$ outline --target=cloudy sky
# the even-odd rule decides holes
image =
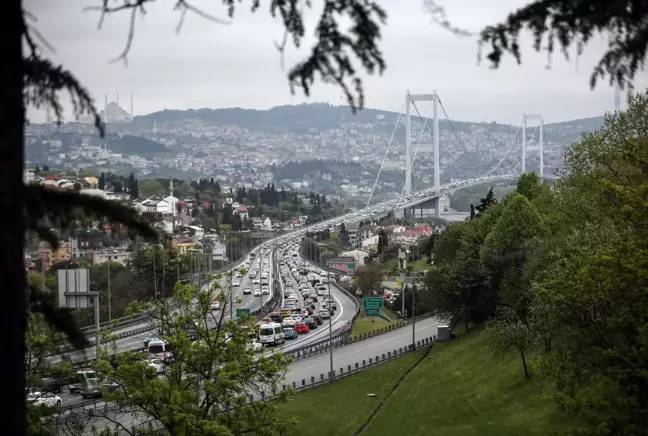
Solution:
[[[129,93],[134,94],[134,114],[139,115],[163,109],[238,107],[263,109],[279,105],[313,102],[345,103],[339,90],[331,85],[318,84],[307,101],[300,93],[291,98],[286,78],[287,69],[306,54],[311,44],[317,9],[307,14],[308,35],[301,50],[290,47],[286,54],[284,71],[275,44],[283,35],[281,23],[271,18],[266,7],[254,14],[240,7],[230,25],[220,25],[189,13],[179,34],[175,30],[180,15],[173,8],[174,0],[159,0],[149,6],[146,15],[136,20],[136,33],[127,68],[123,63],[109,63],[123,50],[127,37],[129,15],[124,13],[108,16],[101,29],[97,29],[99,14],[82,8],[100,4],[100,0],[25,0],[25,7],[39,18],[37,28],[57,51],[51,57],[72,70],[99,101],[106,94],[114,101],[119,92],[121,106],[129,111]],[[580,58],[567,61],[559,54],[553,56],[551,69],[547,69],[547,54],[533,52],[527,42],[522,67],[508,59],[499,70],[492,70],[485,64],[478,66],[476,39],[455,36],[435,25],[420,0],[381,0],[390,17],[383,31],[382,47],[388,67],[384,75],[365,78],[366,106],[398,112],[403,109],[405,92],[428,93],[437,90],[450,117],[456,120],[519,123],[522,113],[542,113],[546,123],[599,115],[613,109],[613,90],[604,82],[593,91],[589,87],[589,72],[607,44],[603,38],[596,38]],[[473,31],[504,18],[507,12],[523,4],[526,0],[438,0],[454,24]],[[194,4],[211,14],[226,19],[226,13],[219,1],[194,0]],[[635,87],[647,87],[648,83],[645,72]],[[428,104],[419,107],[424,114],[432,113]],[[42,114],[30,114],[31,119],[37,120]]]

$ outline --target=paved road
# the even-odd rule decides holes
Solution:
[[[342,347],[333,350],[333,367],[337,374],[342,367],[346,373],[349,364],[354,368],[357,361],[361,367],[363,358],[368,363],[369,358],[375,359],[376,356],[381,356],[401,347],[406,347],[412,344],[412,326],[410,325],[379,336]],[[320,380],[320,373],[326,377],[330,369],[330,357],[328,352],[311,358],[294,362],[286,376],[286,385],[296,381],[299,386],[304,378],[307,384],[310,384],[310,377]],[[443,321],[433,318],[428,318],[416,324],[415,340],[420,340],[437,335],[439,325],[443,325]]]

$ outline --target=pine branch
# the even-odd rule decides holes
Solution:
[[[58,245],[58,239],[54,233],[46,227],[46,223],[57,223],[63,228],[68,228],[71,222],[75,221],[78,214],[86,218],[95,219],[106,219],[110,221],[118,222],[135,231],[143,238],[151,240],[157,240],[159,236],[156,230],[152,227],[153,221],[144,216],[140,216],[134,208],[96,196],[86,195],[70,191],[56,191],[43,186],[34,184],[24,186],[25,194],[25,216],[27,229],[35,232],[56,249]]]

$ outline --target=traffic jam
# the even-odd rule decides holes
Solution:
[[[258,339],[261,347],[279,345],[304,335],[316,329],[333,316],[338,308],[338,303],[330,294],[328,277],[320,275],[317,269],[301,260],[298,252],[299,244],[289,246],[285,245],[281,246],[279,261],[279,268],[283,291],[281,307],[279,311],[268,314],[258,324]]]

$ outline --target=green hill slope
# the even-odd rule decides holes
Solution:
[[[411,436],[463,436],[550,435],[570,428],[573,422],[559,411],[549,391],[539,392],[537,380],[524,381],[521,364],[513,355],[501,362],[496,362],[486,352],[478,330],[449,342],[438,344],[387,401],[366,429],[361,434],[365,436],[390,436],[399,434]],[[371,413],[372,405],[388,392],[398,378],[421,354],[416,353],[340,381],[330,386],[300,393],[288,404],[281,406],[280,413],[284,416],[293,416],[300,422],[291,435],[350,435]],[[366,393],[377,393],[376,398],[370,399]]]

